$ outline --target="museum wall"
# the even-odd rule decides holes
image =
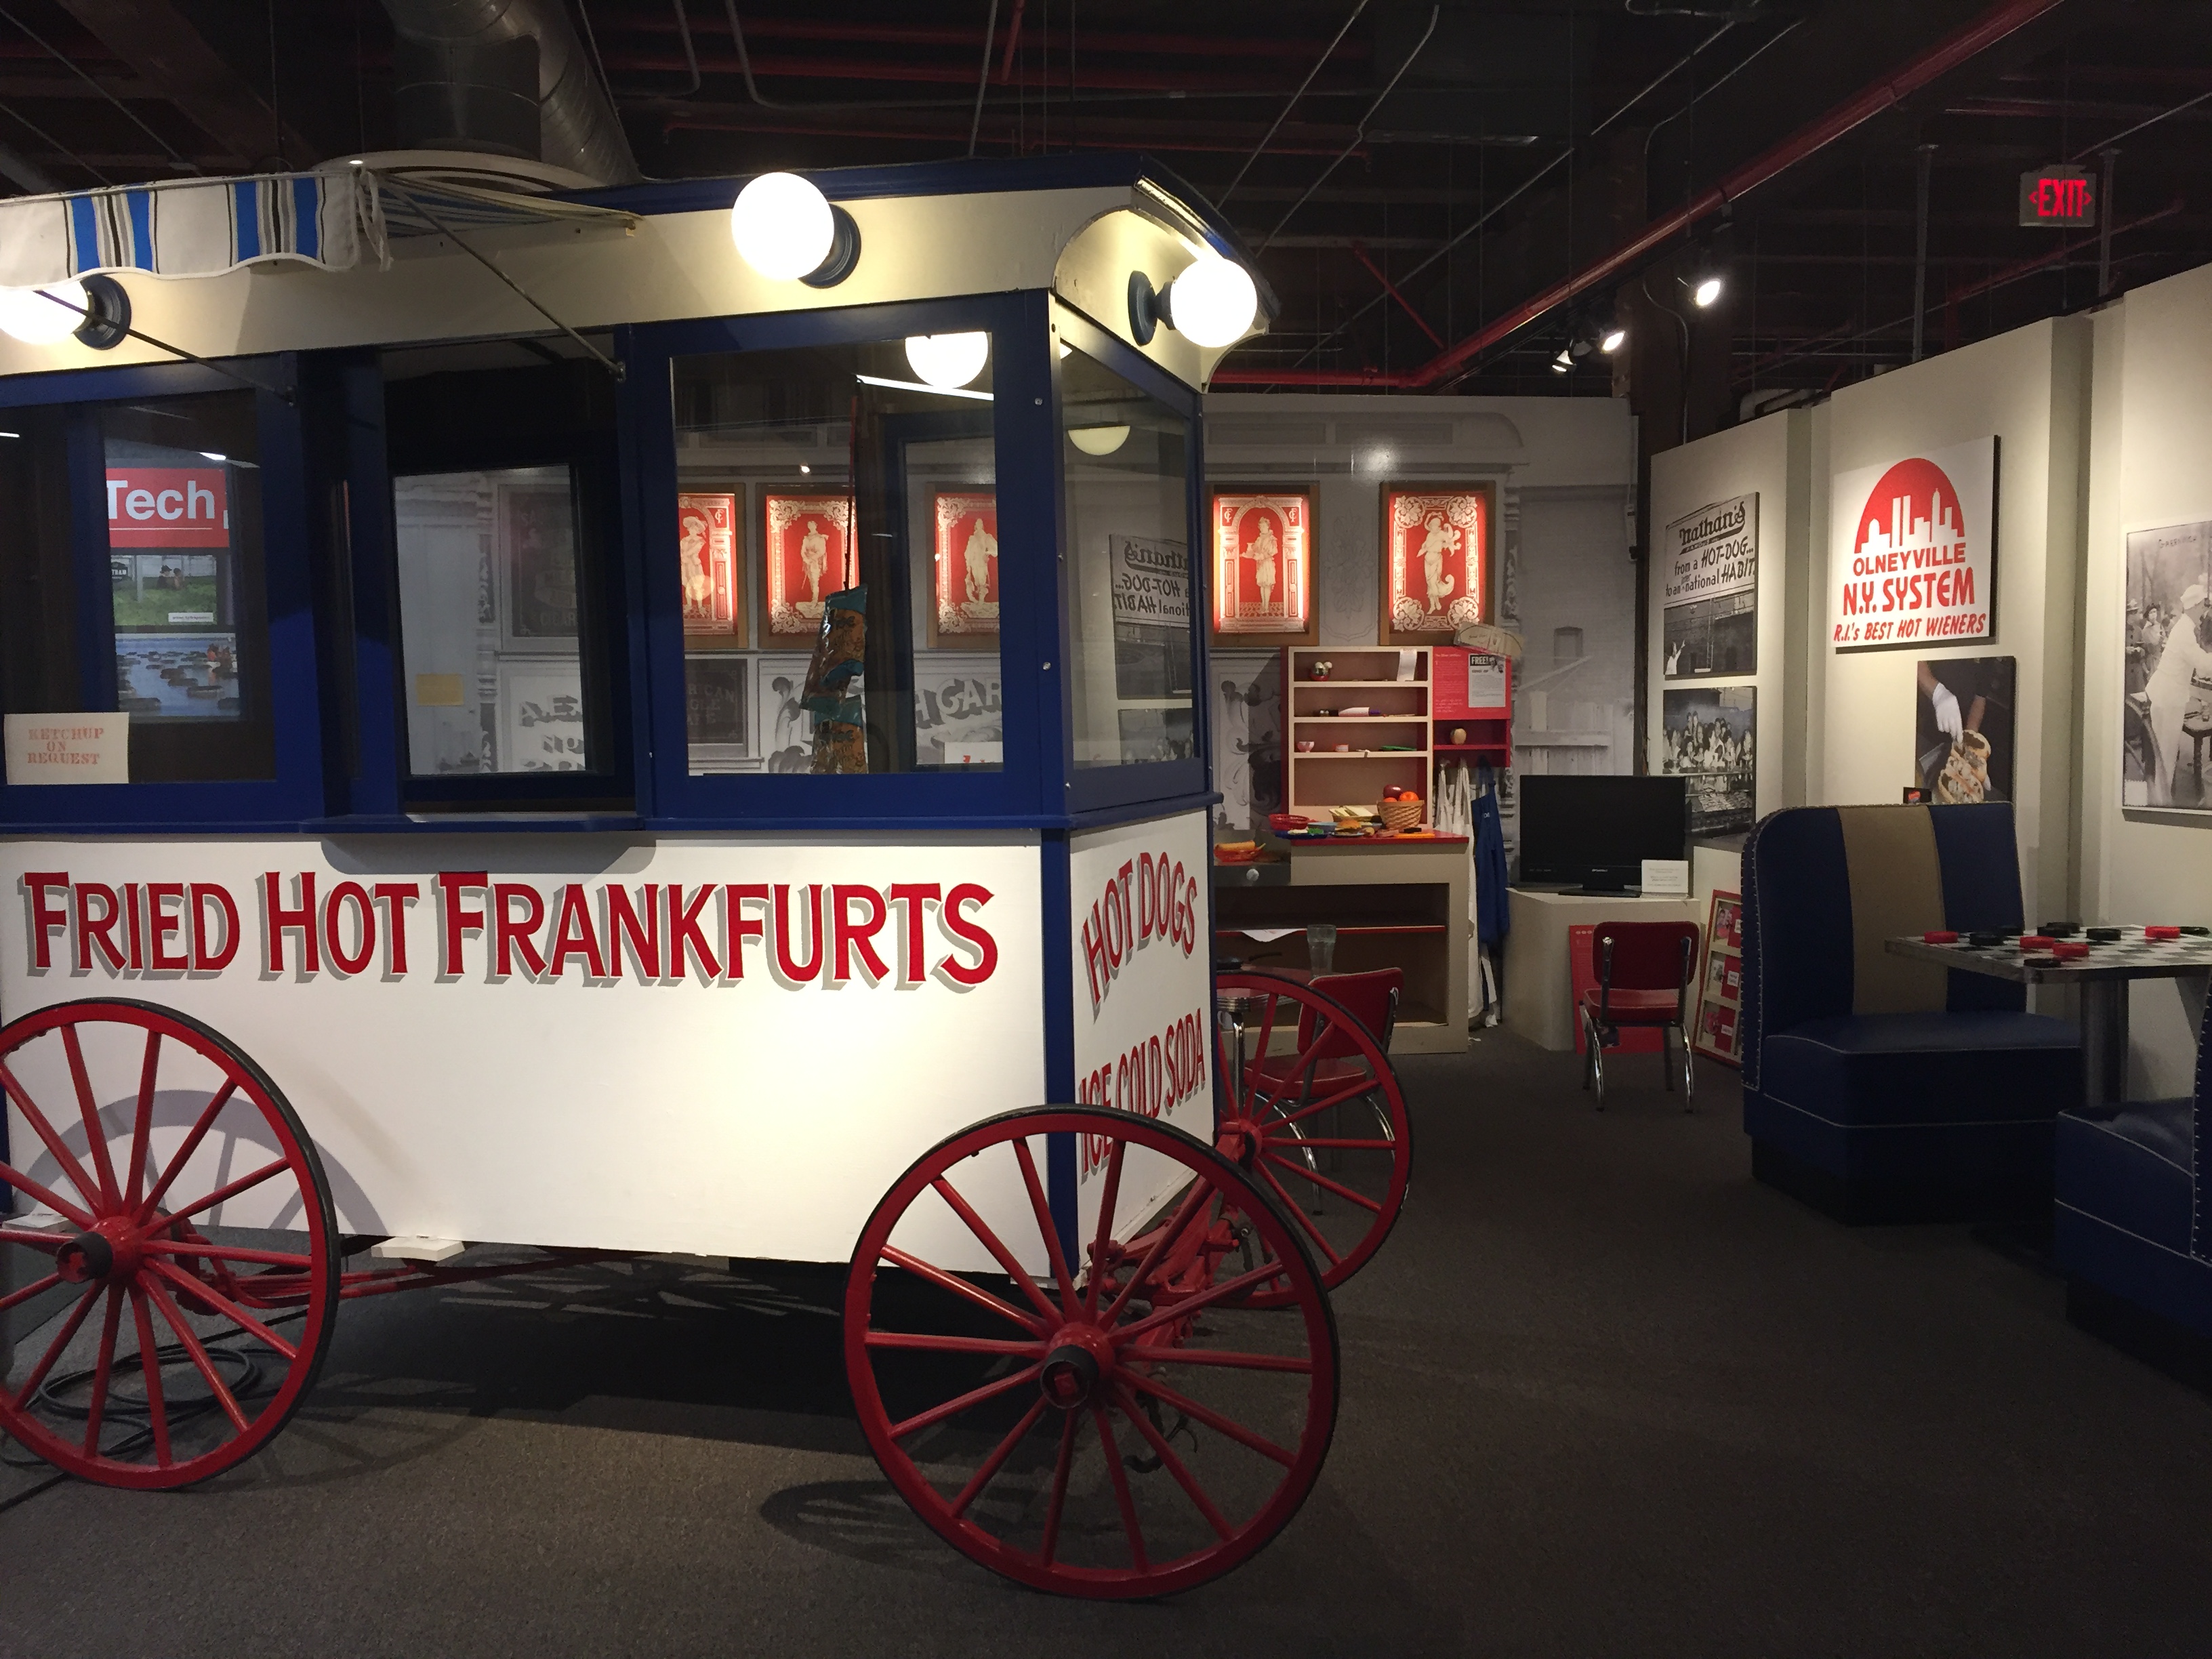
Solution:
[[[1764,417],[1652,457],[1650,515],[1654,550],[1644,617],[1650,645],[1646,688],[1650,771],[1683,770],[1685,757],[1679,735],[1688,718],[1714,719],[1708,705],[1751,694],[1751,786],[1741,809],[1752,818],[1806,799],[1805,693],[1810,642],[1806,633],[1811,414],[1797,409]],[[1710,512],[1747,497],[1744,534],[1756,533],[1753,586],[1704,598],[1668,595],[1667,573],[1679,559],[1686,582],[1726,590],[1729,581],[1711,568],[1716,557],[1725,557],[1737,537],[1698,535]]]
[[[2081,907],[2099,917],[2134,921],[2212,922],[2212,793],[2189,763],[2195,739],[2184,733],[2163,806],[2148,804],[2141,762],[2141,724],[2131,781],[2126,724],[2130,691],[2145,702],[2146,607],[2194,581],[2212,585],[2203,533],[2154,538],[2145,532],[2212,522],[2212,267],[2183,274],[2136,290],[2095,316],[2095,363],[2090,443],[2081,714]],[[2185,1004],[2176,981],[2139,982],[2131,994],[2131,1096],[2168,1098],[2192,1092],[2197,1008]],[[2146,804],[2124,805],[2123,789]]]
[[[1618,773],[1633,769],[1635,574],[1629,556],[1635,456],[1632,424],[1624,402],[1608,398],[1508,398],[1215,394],[1206,398],[1206,471],[1212,486],[1310,484],[1316,488],[1315,586],[1322,645],[1379,643],[1381,512],[1383,484],[1491,483],[1497,489],[1495,605],[1498,619],[1523,634],[1526,651],[1516,687],[1516,768]],[[1243,834],[1279,805],[1282,747],[1279,651],[1214,648],[1210,677],[1220,833]]]

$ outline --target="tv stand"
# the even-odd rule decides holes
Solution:
[[[1639,893],[1540,890],[1517,886],[1509,890],[1510,929],[1506,938],[1504,1024],[1518,1035],[1546,1048],[1571,1052],[1576,1045],[1570,951],[1571,930],[1608,921],[1658,921],[1684,920],[1702,923],[1698,895],[1644,896]]]

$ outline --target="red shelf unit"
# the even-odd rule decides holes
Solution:
[[[1513,662],[1509,659],[1456,647],[1434,647],[1431,671],[1432,750],[1437,756],[1460,755],[1486,760],[1500,769],[1511,766],[1511,707]],[[1465,727],[1468,741],[1454,744],[1449,738],[1454,727]]]

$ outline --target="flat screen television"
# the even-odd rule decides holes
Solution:
[[[1561,884],[1593,891],[1618,891],[1640,884],[1642,860],[1686,858],[1686,781],[1681,776],[1589,775],[1528,775],[1520,779],[1521,880],[1528,884]]]

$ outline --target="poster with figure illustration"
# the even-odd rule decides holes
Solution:
[[[1911,786],[1927,790],[1929,800],[1945,805],[2014,801],[2016,664],[2012,657],[1923,659],[1916,665],[1916,715]]]
[[[744,646],[743,580],[735,553],[738,511],[736,495],[684,493],[678,495],[678,555],[684,629],[688,648]]]
[[[1385,485],[1382,492],[1381,577],[1383,644],[1412,645],[1448,643],[1461,627],[1491,620],[1488,588],[1492,562],[1492,496],[1488,486],[1444,491]]]
[[[937,493],[933,498],[934,597],[932,644],[979,642],[995,638],[999,630],[1000,592],[1000,556],[995,495],[978,493]]]
[[[854,585],[858,576],[851,544],[851,499],[843,495],[799,495],[770,491],[763,495],[763,641],[811,640],[818,634],[825,597]]]
[[[1212,498],[1212,627],[1217,647],[1316,644],[1317,611],[1312,589],[1311,544],[1313,497],[1311,489],[1277,489],[1265,491],[1216,490]]]

